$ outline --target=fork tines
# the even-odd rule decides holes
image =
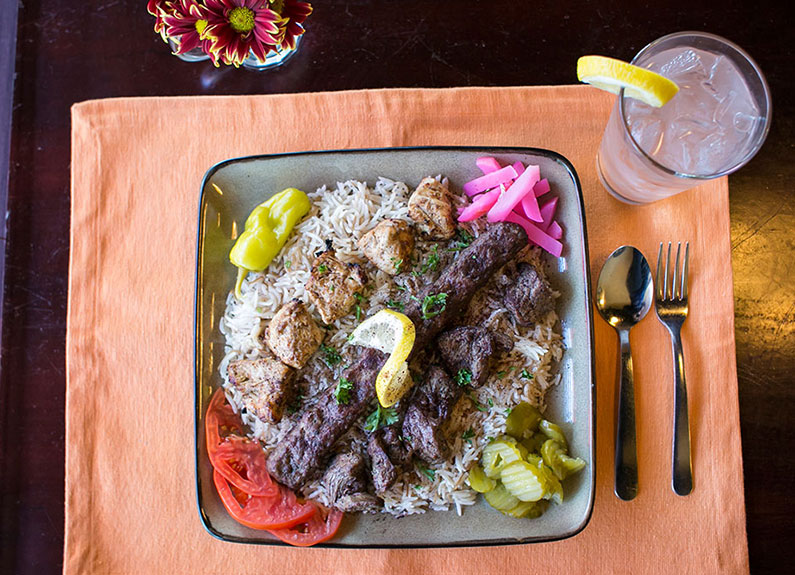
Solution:
[[[661,270],[663,250],[663,242],[661,242],[659,248],[657,261],[656,282],[657,299],[662,300],[683,300],[687,298],[688,278],[689,246],[689,242],[685,243],[684,263],[682,268],[681,277],[679,277],[681,248],[681,242],[677,243],[676,259],[669,290],[668,278],[671,259],[671,254],[672,242],[668,242],[667,255],[665,262],[664,272],[661,276]]]

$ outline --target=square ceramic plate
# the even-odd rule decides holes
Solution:
[[[211,167],[202,183],[198,226],[195,335],[195,409],[198,505],[202,523],[211,534],[226,541],[260,544],[283,544],[268,533],[243,527],[229,517],[214,489],[204,438],[204,414],[213,390],[222,383],[217,367],[224,354],[224,340],[218,328],[228,294],[234,285],[236,270],[228,261],[234,229],[242,224],[251,210],[271,194],[291,186],[308,191],[352,178],[373,183],[380,175],[415,186],[425,175],[442,174],[450,178],[453,191],[480,174],[474,162],[478,156],[493,155],[502,163],[520,162],[540,165],[542,177],[546,177],[559,200],[557,218],[566,232],[562,258],[548,260],[552,284],[562,293],[558,306],[566,348],[560,367],[562,383],[548,393],[548,418],[562,425],[571,444],[571,452],[587,461],[585,470],[563,483],[567,501],[562,505],[552,505],[541,518],[531,520],[506,517],[487,506],[481,499],[457,517],[455,511],[426,513],[397,519],[385,514],[348,514],[334,539],[322,546],[345,548],[374,547],[422,547],[500,545],[556,540],[575,535],[587,525],[593,508],[595,467],[593,337],[583,199],[574,167],[563,157],[547,150],[520,148],[444,148],[440,147],[316,152],[251,157],[229,160]],[[223,196],[214,189],[213,183],[223,190]]]

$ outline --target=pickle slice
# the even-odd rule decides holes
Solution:
[[[497,481],[487,476],[479,464],[475,464],[469,471],[469,483],[471,488],[475,491],[481,493],[487,493],[492,490],[497,486]]]
[[[484,449],[481,462],[486,476],[493,479],[499,479],[502,468],[513,462],[522,460],[522,455],[516,444],[516,440],[507,436],[501,436],[494,441],[488,444]]]
[[[522,439],[520,443],[527,449],[529,453],[540,453],[540,450],[544,442],[548,440],[546,436],[541,433],[534,433],[529,437]]]
[[[502,483],[498,483],[496,487],[488,492],[484,493],[484,497],[489,505],[501,512],[506,512],[516,507],[521,501],[512,495]]]
[[[517,439],[522,439],[526,433],[536,431],[542,419],[540,412],[528,402],[521,402],[512,409],[506,420],[506,433],[511,436]]]
[[[585,463],[582,459],[569,457],[557,441],[549,438],[541,447],[541,455],[545,463],[554,473],[558,479],[562,480],[571,475],[579,471],[585,467]]]
[[[525,461],[517,461],[505,466],[501,473],[501,480],[511,495],[522,501],[529,502],[537,501],[545,497],[548,491],[548,481],[545,475],[540,468],[532,465]]]
[[[547,420],[542,420],[539,425],[540,430],[547,438],[555,440],[561,445],[566,454],[568,451],[568,444],[564,434],[559,426]]]
[[[504,514],[518,518],[527,518],[531,519],[540,517],[546,509],[547,502],[543,500],[535,502],[519,502],[516,506],[509,510],[503,512]]]

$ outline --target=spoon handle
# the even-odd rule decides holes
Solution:
[[[620,350],[619,380],[615,448],[615,493],[622,500],[633,500],[637,493],[638,484],[634,391],[634,372],[629,339],[629,330],[619,330]]]

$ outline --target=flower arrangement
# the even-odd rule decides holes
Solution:
[[[304,33],[303,23],[313,11],[309,2],[297,0],[148,0],[147,11],[155,17],[154,30],[167,42],[171,41],[176,48],[175,54],[183,54],[198,48],[206,54],[216,66],[223,64],[239,67],[251,54],[263,64],[269,53],[295,49],[297,37]]]

